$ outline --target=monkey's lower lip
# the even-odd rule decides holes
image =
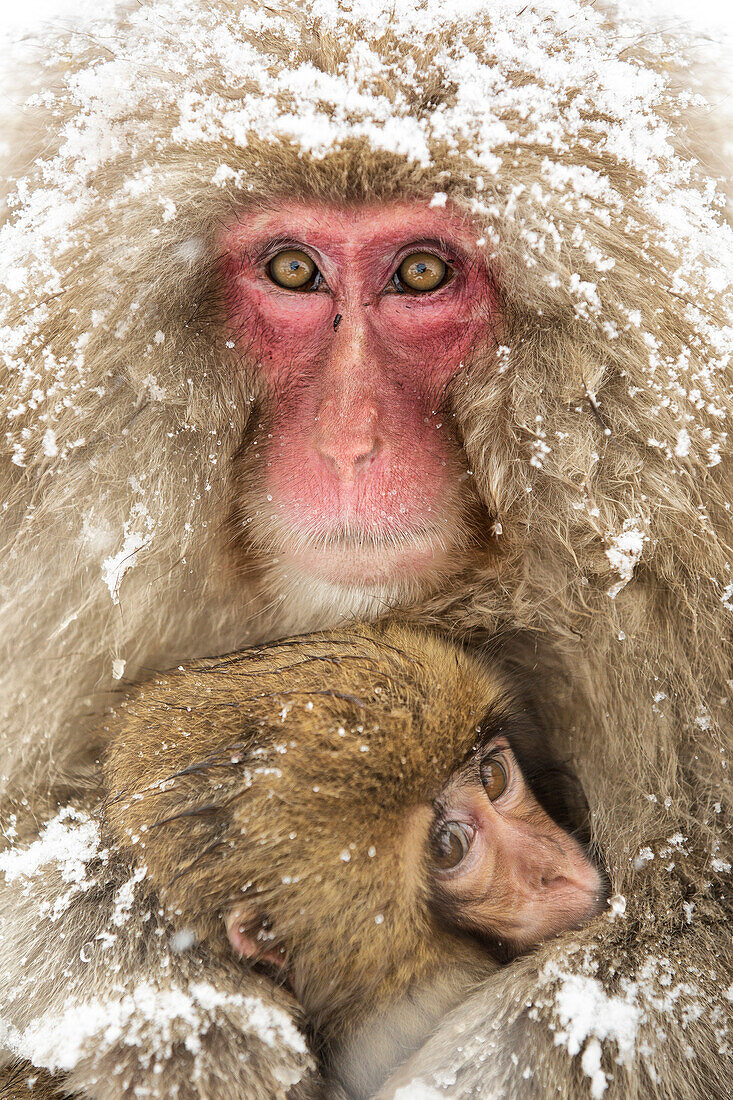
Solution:
[[[316,542],[302,549],[288,549],[287,558],[300,569],[333,583],[371,585],[420,578],[432,572],[443,573],[447,571],[449,556],[434,536],[427,532],[418,534],[403,543],[397,543],[372,536],[361,537],[352,535]]]

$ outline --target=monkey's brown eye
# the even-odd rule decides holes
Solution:
[[[443,260],[436,255],[426,252],[417,252],[408,256],[402,261],[394,278],[394,284],[397,289],[402,290],[406,288],[413,292],[428,292],[439,288],[447,279],[449,269]]]
[[[313,289],[319,280],[320,272],[311,258],[301,250],[293,249],[288,249],[277,253],[268,265],[268,273],[271,280],[277,285],[287,289],[298,290],[308,290]]]
[[[480,769],[481,780],[487,795],[491,801],[495,800],[505,791],[508,784],[508,777],[506,769],[497,756],[489,756],[482,763]]]
[[[458,866],[468,853],[475,833],[471,827],[461,822],[449,821],[441,824],[439,828],[434,831],[431,841],[431,852],[434,863],[439,870],[449,870]]]

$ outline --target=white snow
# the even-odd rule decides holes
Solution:
[[[450,1100],[450,1094],[444,1091],[440,1091],[428,1085],[420,1079],[415,1079],[407,1085],[397,1089],[394,1094],[394,1100]]]
[[[108,852],[100,849],[99,824],[88,815],[69,806],[63,809],[41,829],[38,839],[25,848],[10,848],[0,854],[0,871],[4,872],[6,883],[24,882],[28,891],[32,890],[32,880],[50,867],[58,867],[63,883],[68,884],[68,889],[57,896],[52,902],[45,900],[38,905],[38,915],[56,922],[68,908],[75,895],[90,888],[94,881],[87,874],[87,862],[96,857],[106,862]]]
[[[121,927],[128,921],[135,899],[136,888],[145,878],[147,874],[147,868],[141,864],[133,873],[129,880],[117,889],[114,900],[114,906],[111,919],[114,926]]]
[[[625,896],[620,894],[614,894],[609,898],[608,905],[609,912],[613,919],[623,918],[626,913],[627,904]]]
[[[12,848],[0,853],[0,871],[4,872],[6,882],[11,883],[23,879],[32,879],[42,869],[56,864],[60,869],[62,881],[80,886],[87,879],[86,865],[93,857],[101,855],[99,824],[87,814],[70,806],[63,809],[43,826],[38,839],[26,848]]]
[[[52,429],[47,429],[43,436],[42,445],[44,456],[52,458],[58,456],[58,448],[55,433]]]
[[[626,997],[609,996],[596,978],[580,974],[567,974],[562,976],[555,994],[555,1009],[561,1027],[555,1034],[556,1044],[565,1046],[571,1056],[583,1051],[580,1065],[591,1080],[591,1093],[595,1100],[600,1100],[607,1086],[607,1077],[600,1067],[601,1043],[610,1040],[617,1045],[619,1062],[630,1062],[634,1053],[637,1033],[642,1011],[636,1003],[636,990],[632,989]]]
[[[643,521],[639,519],[632,518],[625,521],[621,532],[607,537],[605,553],[612,567],[619,575],[620,579],[609,589],[607,594],[614,600],[618,594],[632,579],[634,570],[642,555],[644,544],[648,538]]]
[[[6,1027],[0,1038],[13,1054],[52,1071],[70,1071],[88,1051],[90,1043],[98,1043],[102,1050],[118,1043],[136,1047],[144,1042],[150,1050],[164,1052],[174,1041],[181,1041],[194,1056],[200,1048],[201,1037],[211,1025],[218,1010],[236,1010],[263,1042],[272,1047],[285,1045],[298,1054],[306,1051],[305,1041],[285,1010],[266,1005],[257,997],[223,993],[209,983],[193,982],[184,990],[180,988],[160,988],[149,981],[137,985],[130,993],[107,999],[69,1000],[59,1014],[38,1017],[22,1030]]]
[[[129,518],[124,527],[124,534],[122,547],[117,553],[105,559],[102,564],[102,577],[109,590],[114,604],[118,604],[121,584],[126,573],[135,566],[137,555],[151,544],[155,523],[144,503],[137,501],[132,504]]]
[[[648,862],[654,860],[654,853],[650,847],[644,846],[637,854],[633,861],[633,867],[637,870],[643,867]]]

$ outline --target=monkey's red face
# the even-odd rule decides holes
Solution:
[[[258,490],[248,492],[238,514],[252,546],[280,557],[281,567],[341,585],[383,586],[442,573],[455,566],[458,547],[466,544],[468,515],[475,502],[463,453],[446,400],[447,389],[480,347],[495,343],[492,334],[498,322],[496,297],[473,230],[453,213],[418,202],[345,209],[312,203],[285,203],[245,215],[225,231],[223,263],[229,321],[239,347],[256,370],[264,393],[263,410],[241,456],[251,473],[259,467]]]
[[[602,877],[579,843],[547,814],[534,797],[506,740],[499,738],[470,768],[455,775],[439,799],[439,815],[431,834],[430,855],[437,901],[449,922],[502,942],[512,951],[523,951],[560,932],[579,927],[603,909],[607,894]]]

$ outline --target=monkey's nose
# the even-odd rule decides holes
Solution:
[[[319,411],[314,441],[316,450],[341,481],[352,482],[359,473],[375,459],[381,448],[377,430],[378,413],[374,405],[366,404],[356,408],[337,407],[335,402],[326,402]]]

